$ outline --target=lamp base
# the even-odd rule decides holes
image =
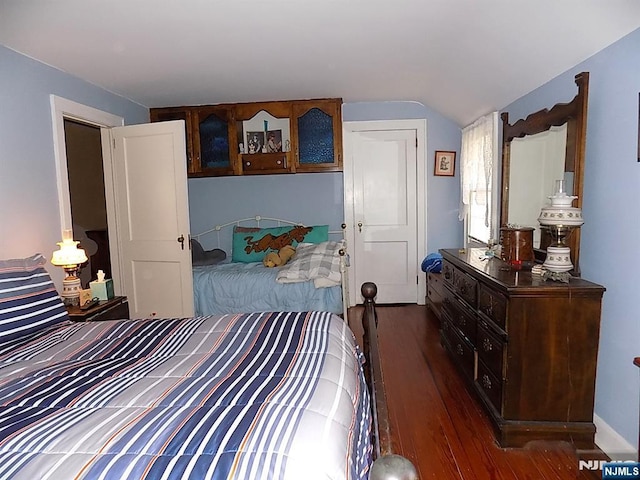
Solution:
[[[573,269],[573,265],[571,261],[570,252],[570,248],[566,246],[549,246],[547,249],[547,255],[543,265],[543,267],[552,272],[567,272]]]
[[[63,290],[61,295],[63,302],[67,306],[78,306],[80,303],[80,293],[82,289],[80,279],[74,275],[69,275],[63,279]]]

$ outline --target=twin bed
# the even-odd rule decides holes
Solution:
[[[330,231],[327,225],[304,226],[299,223],[257,215],[215,226],[193,237],[195,252],[205,251],[194,256],[193,267],[194,302],[196,315],[204,315],[262,311],[324,311],[344,315],[347,309],[346,282],[346,250],[342,231]],[[282,267],[268,268],[263,265],[262,259],[267,253],[276,251],[289,243],[297,249],[295,256]]]
[[[378,359],[367,360],[364,376],[362,354],[345,320],[329,312],[266,312],[203,316],[179,319],[125,320],[85,323],[72,323],[44,267],[44,257],[38,255],[25,259],[0,261],[0,479],[69,479],[368,479],[374,457],[391,453],[388,434],[376,435],[378,425],[388,426],[382,382]],[[364,323],[369,329],[364,352],[375,350],[375,313],[372,302],[375,293],[368,289]],[[373,380],[367,389],[366,377]]]

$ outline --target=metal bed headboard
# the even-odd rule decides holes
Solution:
[[[303,222],[299,222],[258,215],[236,220],[235,220],[222,224],[216,225],[210,229],[191,236],[199,241],[203,237],[216,232],[217,246],[221,246],[220,236],[220,232],[229,227],[234,226],[244,226],[241,224],[253,222],[251,226],[260,227],[260,222],[262,221],[276,223],[275,227],[286,225],[299,226],[297,225],[308,226]],[[343,225],[343,229],[331,231],[327,232],[331,235],[341,235],[344,239],[344,223]]]

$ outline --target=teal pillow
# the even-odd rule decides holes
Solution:
[[[232,261],[246,263],[261,262],[266,254],[270,252],[276,252],[286,245],[296,246],[300,243],[319,243],[328,241],[328,225],[314,226],[288,226],[266,228],[234,226],[232,249]]]

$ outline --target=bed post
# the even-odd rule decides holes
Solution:
[[[362,320],[363,332],[363,349],[366,360],[365,373],[371,396],[374,434],[374,454],[375,460],[372,466],[369,480],[417,480],[418,476],[414,465],[406,458],[392,452],[399,450],[390,433],[390,423],[380,359],[377,330],[378,319],[376,313],[374,299],[377,293],[377,286],[371,282],[365,282],[361,287],[361,292],[364,298],[364,311]]]

